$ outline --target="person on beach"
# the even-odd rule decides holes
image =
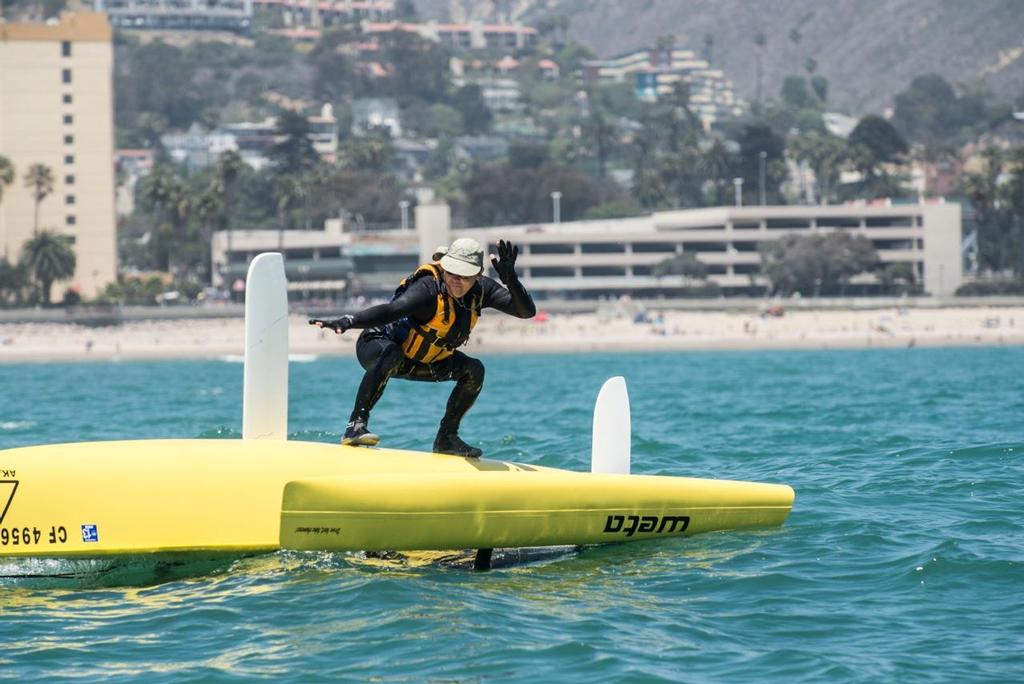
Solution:
[[[490,255],[491,262],[502,284],[483,274],[483,247],[473,239],[461,238],[435,252],[432,262],[422,265],[400,283],[390,302],[332,320],[311,319],[309,323],[341,334],[352,328],[363,329],[356,344],[357,357],[366,372],[359,386],[342,444],[375,445],[381,438],[368,430],[370,412],[392,377],[429,382],[456,381],[432,447],[434,452],[479,458],[483,451],[464,442],[458,435],[461,421],[481,392],[484,379],[484,365],[480,361],[458,350],[468,339],[483,309],[489,307],[519,318],[532,318],[536,313],[535,304],[514,270],[519,248],[504,240],[498,242],[498,255]]]

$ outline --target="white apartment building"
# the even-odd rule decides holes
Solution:
[[[721,70],[711,68],[707,61],[697,57],[693,51],[680,48],[668,47],[636,50],[603,60],[588,60],[583,62],[580,74],[583,81],[630,82],[634,85],[636,98],[653,101],[672,92],[678,83],[688,84],[690,91],[690,107],[707,129],[716,121],[724,118],[742,115],[747,105],[735,95],[732,84]]]
[[[93,0],[95,12],[106,12],[112,25],[123,30],[166,30],[181,31],[204,30],[248,32],[252,26],[253,14],[253,0]]]
[[[57,23],[0,23],[0,153],[14,164],[16,175],[15,183],[5,189],[0,204],[0,254],[15,262],[20,257],[22,245],[32,236],[35,205],[31,190],[24,185],[24,176],[31,165],[44,164],[53,172],[54,190],[39,205],[39,228],[53,228],[71,237],[77,257],[77,269],[71,283],[55,284],[55,292],[69,285],[78,287],[83,296],[92,297],[116,278],[116,242],[112,70],[113,66],[112,31],[104,13],[64,13]]]

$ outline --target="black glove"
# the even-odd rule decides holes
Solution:
[[[515,262],[518,256],[519,250],[510,242],[499,240],[498,245],[498,257],[491,255],[490,259],[493,267],[497,273],[502,283],[507,286],[518,280],[515,270]]]
[[[353,326],[354,319],[353,315],[345,315],[337,319],[330,321],[319,319],[309,319],[309,324],[315,326],[332,330],[338,334],[342,334]]]

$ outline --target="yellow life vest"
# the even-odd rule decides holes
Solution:
[[[395,297],[399,296],[415,281],[423,277],[433,277],[438,283],[438,290],[436,310],[434,317],[423,325],[411,319],[406,319],[408,326],[408,333],[402,345],[402,351],[407,358],[424,363],[431,363],[449,357],[456,349],[467,341],[470,333],[477,323],[482,306],[482,293],[478,290],[476,294],[464,296],[464,303],[447,293],[443,278],[443,270],[438,263],[429,263],[420,266],[412,275],[402,281],[395,293]],[[469,315],[468,328],[457,326],[459,308],[468,310]]]

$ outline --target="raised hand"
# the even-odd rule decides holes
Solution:
[[[320,328],[333,330],[336,334],[341,334],[351,328],[354,320],[353,315],[345,315],[337,319],[329,321],[320,319],[309,319],[308,324],[316,326]]]
[[[491,254],[490,258],[492,265],[496,271],[502,283],[508,285],[518,279],[515,269],[515,263],[519,252],[518,247],[514,246],[510,241],[499,240],[498,245],[498,255]]]

